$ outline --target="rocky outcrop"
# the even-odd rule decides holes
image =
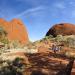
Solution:
[[[28,41],[28,36],[26,28],[22,22],[21,20],[17,19],[13,19],[12,21],[8,22],[5,20],[1,18],[0,19],[0,27],[2,27],[7,33],[7,38],[10,40],[17,40],[24,44],[25,43],[29,42]]]
[[[62,36],[69,35],[75,35],[75,25],[67,23],[60,23],[62,24],[57,24],[50,28],[48,32],[47,31],[46,36],[53,35],[55,37],[58,35],[64,35]]]

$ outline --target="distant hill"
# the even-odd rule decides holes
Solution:
[[[64,23],[59,23],[61,24],[57,24],[53,25],[53,28],[52,26],[46,34],[46,36],[53,35],[55,37],[58,35],[64,35],[62,36],[69,35],[75,35],[75,25],[74,24]]]
[[[26,28],[22,22],[22,21],[18,19],[14,19],[9,22],[1,18],[0,19],[0,27],[2,27],[7,33],[7,38],[10,40],[17,40],[24,44],[25,43],[27,43],[29,39],[28,40],[28,36]]]

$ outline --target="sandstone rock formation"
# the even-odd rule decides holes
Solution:
[[[57,24],[50,28],[48,32],[47,31],[46,36],[53,35],[55,37],[58,35],[64,35],[62,36],[69,35],[75,35],[75,25],[74,24],[64,23],[59,23],[61,24]]]
[[[1,18],[0,19],[0,27],[2,27],[7,33],[7,38],[12,41],[13,40],[17,40],[24,44],[25,43],[29,42],[28,41],[28,36],[27,31],[24,25],[21,20],[17,19],[13,19],[12,21],[8,22]]]

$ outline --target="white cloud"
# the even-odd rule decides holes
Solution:
[[[70,1],[69,4],[72,8],[74,7],[75,9],[75,1]]]
[[[44,9],[46,7],[40,6],[39,7],[33,8],[26,10],[19,14],[13,17],[21,17],[25,15],[37,12]]]
[[[54,3],[54,6],[57,8],[62,9],[66,8],[65,3],[60,2],[58,3]]]
[[[75,1],[70,1],[69,4],[74,5],[75,5]]]

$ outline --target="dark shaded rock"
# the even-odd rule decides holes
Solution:
[[[74,24],[64,23],[60,23],[62,24],[57,24],[50,28],[48,32],[47,31],[46,36],[53,35],[55,37],[58,35],[64,35],[62,36],[69,35],[75,35],[75,25]]]

